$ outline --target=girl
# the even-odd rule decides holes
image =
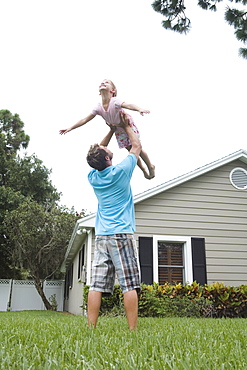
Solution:
[[[97,115],[101,115],[108,124],[116,126],[115,134],[119,147],[121,148],[125,147],[128,151],[131,149],[131,143],[124,129],[118,126],[120,123],[119,113],[125,108],[130,110],[137,111],[142,115],[151,113],[149,111],[141,108],[133,104],[128,104],[117,98],[116,99],[117,91],[116,87],[111,80],[106,79],[100,84],[99,89],[100,94],[102,98],[102,102],[98,104],[92,112],[86,117],[82,119],[68,129],[60,130],[60,134],[65,134],[68,132],[85,124],[91,120]],[[142,150],[139,158],[137,163],[140,168],[143,172],[145,178],[150,179],[154,178],[155,174],[155,166],[151,163],[147,153]],[[128,115],[129,120],[129,124],[135,133],[139,136],[139,132],[134,122],[132,117]],[[143,164],[142,160],[146,163],[147,169]]]

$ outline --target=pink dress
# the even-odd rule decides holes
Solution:
[[[92,114],[95,115],[100,115],[106,122],[111,124],[116,125],[120,124],[120,120],[119,113],[124,111],[121,106],[123,102],[124,101],[122,101],[116,97],[112,97],[109,104],[107,111],[104,109],[101,103],[98,103],[97,107],[93,109]],[[116,138],[120,149],[121,148],[127,147],[131,145],[131,143],[125,131],[122,127],[117,127],[115,133]],[[129,120],[129,124],[132,129],[138,136],[139,138],[139,133],[138,129],[134,123],[133,119],[128,113]]]

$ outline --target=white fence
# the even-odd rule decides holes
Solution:
[[[0,311],[7,311],[8,306],[9,304],[11,288],[11,280],[7,280],[2,279],[1,281],[0,279]]]
[[[9,310],[13,311],[30,310],[44,310],[46,309],[41,298],[36,290],[34,281],[24,280],[14,280],[0,279],[0,311],[5,311]],[[43,287],[44,293],[49,301],[53,295],[55,297],[58,311],[63,311],[64,284],[64,281],[45,281]]]

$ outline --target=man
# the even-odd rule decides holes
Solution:
[[[88,297],[88,325],[96,327],[101,303],[102,294],[112,294],[115,280],[115,273],[117,274],[118,280],[123,292],[125,309],[129,327],[131,331],[137,327],[138,311],[138,299],[137,292],[140,288],[140,273],[138,257],[134,239],[135,223],[134,206],[130,181],[142,147],[139,139],[128,124],[128,117],[125,113],[121,113],[121,125],[125,130],[128,135],[132,145],[128,155],[120,164],[113,166],[112,163],[113,154],[107,147],[114,132],[113,126],[101,143],[91,146],[87,156],[87,162],[94,169],[90,171],[88,177],[89,181],[93,188],[98,200],[98,208],[96,216],[95,232],[96,233],[94,259],[93,264],[92,281]]]

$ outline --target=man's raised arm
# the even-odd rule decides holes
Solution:
[[[105,146],[107,147],[116,129],[116,127],[112,125],[108,124],[106,124],[110,127],[110,131],[107,134],[102,140],[100,143],[100,145]]]
[[[138,137],[129,125],[129,120],[128,116],[125,112],[121,112],[120,115],[121,122],[120,126],[125,130],[130,140],[132,146],[129,152],[135,154],[138,160],[138,158],[142,149],[142,146],[140,141]]]

